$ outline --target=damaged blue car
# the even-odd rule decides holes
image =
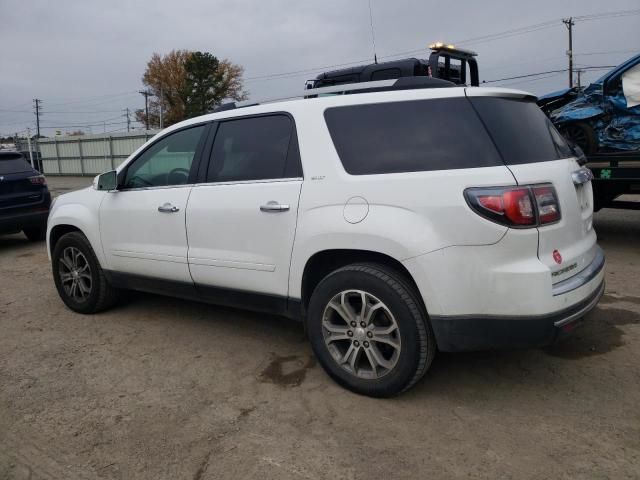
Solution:
[[[607,73],[584,89],[572,88],[549,94],[539,98],[538,104],[564,136],[582,148],[586,155],[592,155],[598,153],[640,151],[640,54],[624,62]]]

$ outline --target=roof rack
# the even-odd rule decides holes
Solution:
[[[356,83],[350,83],[326,87],[314,88],[308,88],[300,95],[270,99],[260,103],[237,102],[231,102],[223,104],[211,112],[216,113],[234,109],[288,100],[298,98],[316,98],[322,95],[340,95],[389,91],[418,89],[433,88],[448,88],[457,86],[452,82],[436,78],[424,77],[403,77],[396,79],[384,80]]]

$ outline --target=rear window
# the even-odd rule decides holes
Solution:
[[[0,174],[5,174],[16,173],[20,172],[31,171],[32,169],[30,165],[23,156],[19,153],[0,153]]]
[[[345,170],[351,175],[379,174],[498,166],[503,164],[492,142],[470,103],[464,98],[446,98],[337,107],[327,109],[324,115],[332,139]]]
[[[555,160],[572,156],[572,152],[566,142],[549,120],[533,101],[491,97],[470,97],[471,102],[481,117],[507,165],[524,164],[545,161]]]

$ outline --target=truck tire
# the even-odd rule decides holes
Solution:
[[[567,139],[578,145],[583,151],[585,155],[591,155],[597,152],[599,146],[597,136],[592,127],[586,123],[582,122],[577,122],[575,123],[569,123],[562,127],[561,134]]]

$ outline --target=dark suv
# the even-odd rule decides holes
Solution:
[[[18,152],[0,152],[0,233],[16,233],[22,230],[30,241],[45,240],[47,220],[51,203],[51,196],[44,177],[28,163],[22,154]]]

